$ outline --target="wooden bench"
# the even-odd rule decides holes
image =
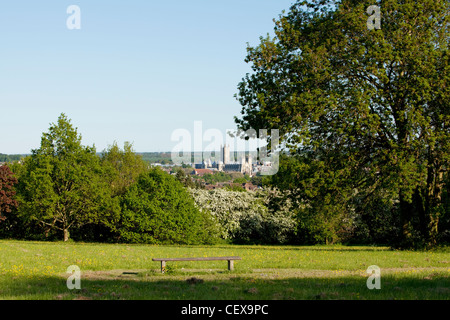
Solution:
[[[234,268],[234,260],[242,260],[242,258],[238,256],[230,256],[226,257],[205,257],[183,258],[154,258],[151,260],[156,261],[160,261],[161,263],[161,272],[164,273],[165,269],[166,262],[169,261],[206,261],[223,260],[227,260],[228,262],[228,270],[233,270]]]

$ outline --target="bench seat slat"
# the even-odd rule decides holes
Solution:
[[[183,258],[153,258],[152,261],[205,261],[224,260],[242,260],[242,258],[237,256],[231,256],[227,257],[203,257]]]
[[[203,261],[224,260],[228,260],[228,270],[233,270],[234,268],[234,260],[242,260],[242,258],[238,256],[228,256],[226,257],[204,257],[184,258],[154,258],[151,260],[156,261],[160,261],[161,263],[161,272],[164,273],[165,269],[165,265],[167,261]]]

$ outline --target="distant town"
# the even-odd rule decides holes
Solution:
[[[183,172],[192,178],[204,188],[209,190],[221,188],[230,188],[236,190],[240,189],[249,190],[254,190],[262,187],[261,178],[265,171],[269,171],[272,165],[270,162],[262,162],[258,160],[256,152],[231,152],[229,146],[222,146],[221,151],[217,152],[220,157],[216,157],[214,152],[209,158],[203,158],[201,154],[192,154],[191,163],[183,163],[182,168]],[[165,159],[166,154],[162,154],[163,161],[158,161],[152,162],[152,166],[160,166],[162,169],[171,174],[177,174],[178,166]],[[198,164],[193,159],[203,159]]]
[[[172,175],[180,175],[181,171],[184,175],[184,179],[188,179],[192,186],[198,187],[210,190],[224,188],[228,188],[234,190],[254,190],[262,188],[262,177],[266,171],[269,171],[272,165],[270,162],[263,162],[259,161],[256,152],[242,152],[230,151],[230,147],[227,145],[221,147],[220,152],[212,152],[210,157],[204,158],[203,152],[191,152],[191,162],[181,164],[181,166],[173,163],[171,152],[136,152],[145,161],[151,166],[158,167]],[[16,162],[29,155],[27,154],[21,154],[9,155],[0,153],[0,166],[10,162]],[[202,161],[196,161],[196,159],[202,159]]]

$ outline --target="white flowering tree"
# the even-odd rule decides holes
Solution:
[[[210,213],[218,225],[223,239],[227,239],[238,242],[249,242],[282,243],[287,241],[290,235],[294,234],[296,224],[294,214],[289,210],[288,206],[279,206],[277,211],[269,210],[269,201],[275,197],[276,193],[270,193],[266,191],[249,191],[245,192],[233,191],[222,189],[211,190],[195,189],[188,189],[193,197],[198,208],[202,211],[206,211]]]

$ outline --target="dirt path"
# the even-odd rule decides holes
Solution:
[[[124,270],[93,271],[82,271],[82,278],[93,280],[138,280],[174,279],[195,276],[200,277],[206,280],[211,279],[227,279],[235,277],[244,278],[275,279],[298,278],[329,278],[354,276],[369,277],[365,270],[355,270],[351,271],[345,270],[314,270],[292,269],[255,269],[241,273],[237,272],[229,273],[219,269],[183,269],[171,274],[161,274],[159,270]],[[420,275],[427,279],[431,279],[437,275],[450,277],[450,267],[424,267],[422,268],[381,268],[381,275],[391,274],[399,274]],[[67,274],[60,275],[66,278]]]

